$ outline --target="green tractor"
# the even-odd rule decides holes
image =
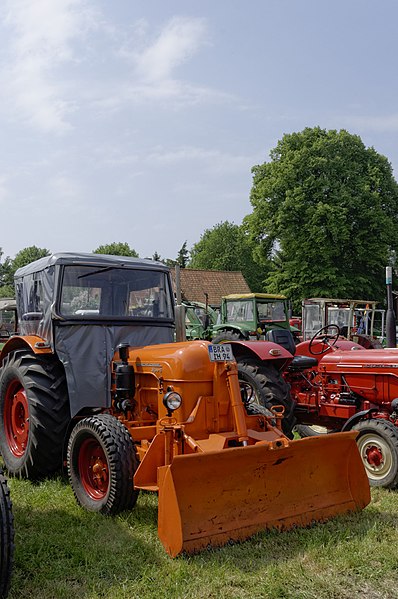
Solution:
[[[205,339],[210,340],[212,336],[212,331],[217,321],[217,312],[207,305],[199,302],[188,302],[184,301],[183,305],[185,309],[185,321],[186,339],[189,340]]]
[[[248,293],[246,294],[234,294],[223,297],[219,319],[219,323],[213,327],[213,342],[218,343],[225,341],[242,339],[255,341],[266,339],[267,332],[273,329],[288,329],[295,335],[298,330],[291,326],[289,322],[289,314],[290,310],[289,301],[284,295],[259,293]]]

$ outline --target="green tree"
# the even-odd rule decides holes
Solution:
[[[241,226],[226,221],[216,225],[211,229],[207,229],[202,235],[200,241],[195,244],[191,251],[191,259],[188,265],[189,268],[216,270],[237,271],[242,272],[250,288],[256,292],[261,292],[263,288],[263,281],[267,273],[266,260],[261,267],[253,260],[253,247],[250,241],[249,237]]]
[[[2,262],[3,252],[0,247],[0,297],[14,297],[13,273],[12,262],[8,255]]]
[[[50,251],[45,248],[39,248],[36,246],[29,246],[19,251],[12,262],[13,273],[19,268],[23,267],[32,262],[39,259],[50,255]]]
[[[152,257],[152,260],[160,262],[161,261],[162,261],[161,255],[156,251],[155,251]]]
[[[114,255],[132,257],[139,257],[138,253],[134,249],[130,247],[128,243],[114,242],[109,244],[101,245],[93,251],[93,253],[100,254]]]
[[[185,241],[182,246],[178,253],[178,254],[176,262],[180,267],[181,268],[186,268],[187,265],[189,260],[189,252],[187,249],[187,241]]]
[[[272,268],[267,279],[267,289],[285,294],[298,301],[306,297],[322,296],[380,299],[384,296],[384,268],[389,262],[398,235],[398,186],[393,176],[391,166],[387,159],[372,148],[366,148],[360,138],[345,131],[325,130],[317,128],[306,128],[302,132],[284,135],[270,154],[271,161],[253,168],[254,179],[251,192],[252,214],[245,218],[245,226],[256,246],[257,259],[272,257]]]

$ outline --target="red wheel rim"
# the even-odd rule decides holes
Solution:
[[[101,500],[106,496],[109,486],[109,469],[107,460],[104,452],[101,446],[97,440],[93,438],[84,439],[79,451],[78,464],[79,473],[82,484],[87,494],[94,500]]]
[[[29,406],[25,390],[18,379],[14,379],[8,386],[6,390],[4,404],[4,425],[5,433],[9,449],[14,456],[19,458],[23,456],[26,450],[29,434]]]
[[[377,446],[372,446],[366,450],[366,456],[368,463],[376,467],[379,467],[383,462],[384,461],[382,452],[381,452],[380,448],[376,447]]]

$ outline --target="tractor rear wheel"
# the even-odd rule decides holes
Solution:
[[[18,350],[6,356],[0,371],[0,449],[6,469],[11,475],[24,476],[35,479],[52,473],[61,467],[64,436],[70,419],[68,397],[64,372],[60,363],[52,356],[36,355],[25,350]]]
[[[138,459],[132,438],[124,425],[114,417],[108,414],[88,417],[80,421],[73,429],[69,440],[67,456],[68,472],[71,485],[78,503],[87,510],[112,515],[131,508],[135,505],[138,495],[138,491],[134,490],[133,477],[138,465]]]
[[[13,561],[14,549],[14,522],[12,510],[12,505],[9,490],[6,479],[0,470],[0,537],[1,541],[0,552],[0,597],[4,598],[7,596],[10,584]]]
[[[261,363],[260,361],[250,358],[238,358],[238,374],[241,385],[246,385],[253,391],[253,401],[270,410],[276,405],[282,405],[285,409],[284,416],[282,420],[282,430],[287,437],[293,438],[293,429],[296,420],[294,414],[294,403],[291,397],[290,390],[290,386],[283,378],[281,374],[273,365]]]
[[[227,330],[225,331],[220,331],[213,337],[212,342],[212,343],[216,344],[225,342],[241,340],[244,338],[239,333]]]
[[[380,419],[372,419],[359,422],[352,428],[360,432],[356,440],[361,457],[371,486],[377,486],[392,489],[398,487],[398,431],[397,427],[388,421]]]

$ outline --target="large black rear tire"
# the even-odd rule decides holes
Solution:
[[[6,469],[11,475],[36,479],[53,473],[61,467],[64,438],[70,418],[68,396],[63,367],[53,355],[36,355],[25,350],[18,350],[6,356],[0,370],[0,449]]]
[[[133,441],[126,427],[114,417],[108,414],[88,417],[80,421],[74,428],[69,439],[67,457],[69,479],[77,501],[83,507],[89,511],[99,512],[106,515],[113,515],[125,510],[130,509],[135,505],[138,495],[138,490],[134,490],[133,477],[138,465],[138,458]]]
[[[12,571],[14,550],[14,522],[12,510],[12,506],[9,489],[5,477],[0,469],[0,538],[1,542],[0,551],[0,599],[7,597],[10,584]]]
[[[264,363],[253,358],[238,358],[238,373],[239,379],[252,388],[254,393],[254,400],[261,405],[269,410],[276,405],[281,405],[285,407],[284,417],[282,421],[282,430],[287,437],[293,438],[293,430],[296,420],[294,413],[294,403],[291,397],[290,390],[290,386],[283,378],[280,372],[273,365]]]

